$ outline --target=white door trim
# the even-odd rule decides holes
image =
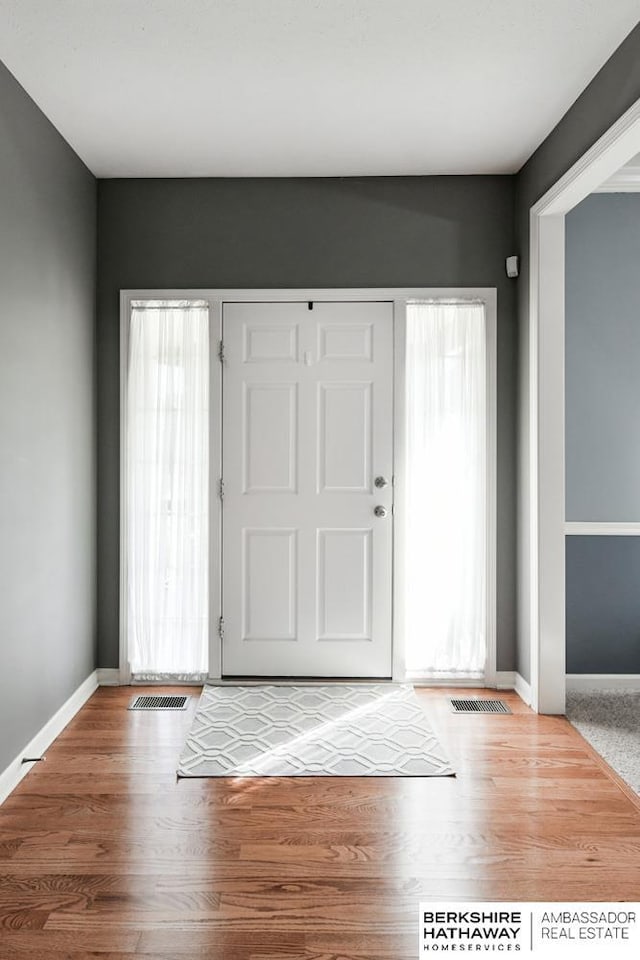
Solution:
[[[486,410],[487,416],[486,451],[487,475],[486,479],[487,539],[487,655],[485,667],[485,682],[487,686],[499,687],[499,673],[497,669],[497,304],[495,290],[493,298],[485,301],[486,319],[486,387],[487,391]]]
[[[569,521],[565,523],[565,534],[568,536],[640,536],[640,522],[591,522]]]
[[[394,499],[395,513],[393,559],[393,680],[399,681],[405,678],[404,660],[401,640],[403,632],[400,597],[402,542],[398,533],[404,496],[402,469],[404,451],[405,329],[406,305],[408,301],[426,299],[479,299],[485,303],[487,326],[487,495],[488,541],[487,663],[484,684],[495,686],[497,681],[496,648],[496,473],[497,291],[491,287],[421,287],[392,288],[188,289],[127,289],[120,292],[120,491],[124,490],[127,464],[124,426],[126,422],[126,379],[130,307],[132,299],[199,299],[208,301],[210,310],[211,374],[211,398],[217,397],[219,415],[211,417],[210,450],[210,641],[209,674],[211,679],[220,679],[222,674],[222,656],[218,625],[221,608],[221,506],[218,494],[218,480],[221,475],[222,431],[221,405],[222,385],[217,350],[221,334],[222,304],[227,301],[255,302],[300,301],[390,301],[394,303]],[[126,550],[127,522],[125,497],[120,496],[120,636],[119,649],[120,679],[123,684],[130,681],[126,627]]]
[[[128,651],[127,608],[128,560],[128,505],[125,493],[127,483],[128,465],[126,431],[128,400],[128,360],[130,332],[131,297],[120,291],[120,409],[119,442],[120,473],[119,480],[120,530],[119,547],[119,677],[121,685],[130,683],[131,675]]]
[[[546,714],[562,714],[565,710],[566,679],[565,634],[565,598],[564,343],[565,317],[564,285],[565,215],[640,151],[640,99],[537,201],[530,211],[530,262],[528,362],[529,379],[527,435],[521,439],[528,455],[527,490],[524,498],[528,511],[527,569],[522,581],[523,597],[529,609],[530,681],[533,709]]]

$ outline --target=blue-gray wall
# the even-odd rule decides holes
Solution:
[[[94,318],[96,229],[96,184],[92,175],[4,67],[0,63],[0,771],[4,769],[95,667],[95,581],[96,559],[95,518]]]
[[[566,516],[569,521],[606,522],[640,521],[640,194],[595,194],[581,203],[566,217]],[[567,607],[567,672],[572,673],[640,673],[640,537],[570,536],[566,545]]]
[[[566,609],[567,631],[567,673],[629,673],[640,674],[640,538],[633,536],[569,536],[566,540]]]
[[[516,185],[516,228],[518,251],[521,257],[521,270],[518,287],[519,348],[518,481],[518,594],[517,669],[525,679],[530,680],[530,614],[526,589],[529,578],[529,486],[528,434],[529,414],[529,216],[531,206],[612,126],[616,120],[640,98],[640,24],[628,36],[553,130],[519,172]]]
[[[566,518],[571,521],[640,521],[640,194],[593,194],[566,216]]]
[[[119,373],[119,288],[207,287],[247,288],[441,286],[495,286],[498,290],[498,471],[497,642],[499,670],[515,668],[515,435],[517,351],[515,313],[515,282],[506,279],[503,259],[514,251],[513,176],[308,179],[109,180],[99,183],[98,378],[99,469],[99,594],[98,617],[100,666],[115,667],[118,659]]]

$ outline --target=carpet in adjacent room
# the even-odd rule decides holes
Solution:
[[[582,735],[635,792],[640,793],[640,691],[598,690],[600,691],[568,691],[566,711],[568,719]]]

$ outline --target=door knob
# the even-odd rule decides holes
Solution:
[[[378,505],[374,509],[374,513],[376,517],[383,518],[387,516],[387,510],[384,506]]]
[[[388,483],[387,479],[383,476],[376,476],[374,483],[375,487],[379,489],[386,487]]]

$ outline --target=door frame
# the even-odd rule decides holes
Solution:
[[[524,563],[519,577],[524,611],[524,640],[529,643],[531,705],[539,714],[564,714],[566,693],[565,536],[576,532],[565,518],[565,361],[565,216],[569,212],[640,151],[640,99],[529,209],[530,263],[528,329],[523,340],[526,354],[523,369],[529,376],[524,408],[522,446],[525,455],[521,523]]]
[[[486,319],[487,407],[487,660],[484,679],[465,683],[470,686],[496,686],[499,682],[496,663],[496,577],[497,319],[497,292],[495,287],[411,287],[395,288],[185,289],[126,289],[120,291],[120,512],[119,683],[130,683],[126,616],[127,552],[127,504],[122,492],[126,487],[126,460],[127,366],[131,301],[149,299],[199,299],[209,303],[210,331],[210,395],[213,409],[217,399],[218,416],[210,417],[210,500],[209,561],[210,565],[209,680],[220,681],[222,677],[222,645],[218,628],[222,599],[222,568],[221,559],[222,507],[217,482],[222,476],[222,380],[218,349],[222,334],[222,307],[224,302],[335,301],[387,301],[393,303],[394,345],[393,372],[394,377],[393,446],[394,480],[394,520],[402,518],[405,507],[405,482],[403,466],[406,447],[404,426],[405,402],[406,306],[408,302],[435,299],[480,300],[485,304]],[[403,637],[404,631],[401,597],[403,545],[401,523],[394,522],[392,565],[392,681],[402,681],[406,677]]]

